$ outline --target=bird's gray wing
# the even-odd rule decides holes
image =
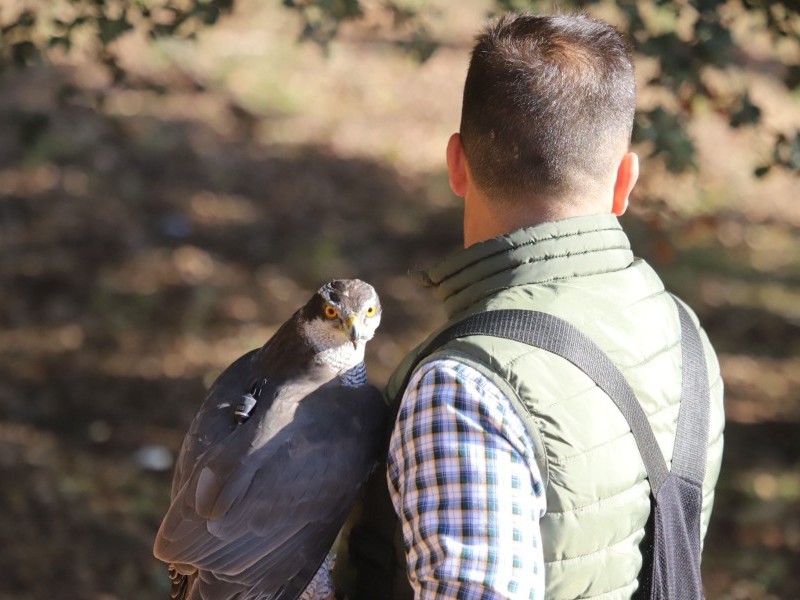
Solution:
[[[270,410],[259,419],[254,417],[220,442],[208,448],[185,473],[158,535],[155,550],[157,556],[166,562],[191,564],[218,577],[253,586],[268,597],[293,598],[291,588],[297,587],[298,595],[324,558],[356,497],[357,492],[373,465],[383,430],[385,406],[379,392],[374,387],[346,388],[330,384],[311,390],[299,388],[293,392],[299,396],[292,418],[262,445],[258,445],[259,434],[270,428]]]
[[[255,358],[259,350],[255,349],[240,357],[222,372],[212,385],[205,399],[192,422],[185,436],[176,464],[173,476],[171,498],[175,497],[178,491],[185,483],[199,457],[233,433],[236,428],[234,417],[234,410],[242,395],[247,392],[259,377]]]

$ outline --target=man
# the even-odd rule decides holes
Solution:
[[[624,212],[638,175],[638,157],[628,151],[634,115],[635,85],[629,47],[614,27],[582,15],[507,15],[490,24],[477,39],[465,84],[460,132],[449,138],[447,162],[451,187],[464,201],[464,249],[420,277],[444,303],[451,322],[488,309],[521,308],[551,313],[574,324],[604,350],[630,383],[650,422],[665,458],[672,455],[681,388],[680,326],[676,308],[653,269],[634,256],[616,217]],[[408,577],[416,599],[503,599],[630,598],[637,589],[642,557],[639,547],[650,511],[649,484],[629,426],[610,398],[577,368],[560,357],[522,343],[485,336],[473,336],[446,344],[419,365],[405,390],[400,389],[417,351],[411,353],[389,382],[388,397],[400,406],[389,448],[387,476],[392,503],[402,526]],[[721,457],[723,420],[722,389],[718,362],[705,334],[701,332],[709,372],[711,408],[707,466],[703,489],[703,536],[708,524]],[[376,590],[371,597],[399,597],[397,590],[386,596]]]

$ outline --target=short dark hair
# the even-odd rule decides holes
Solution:
[[[635,99],[635,85],[630,47],[618,30],[610,25],[582,14],[538,16],[527,14],[507,14],[491,22],[477,38],[465,83],[460,131],[467,160],[477,186],[492,198],[512,202],[521,197],[540,196],[557,198],[587,193],[608,176],[609,170],[615,168],[629,144],[633,122]]]

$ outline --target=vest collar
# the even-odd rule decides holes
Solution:
[[[533,284],[621,270],[630,266],[634,259],[628,239],[614,214],[577,217],[528,227],[473,245],[450,256],[438,265],[427,271],[412,273],[412,277],[433,290],[434,296],[443,301],[449,317],[469,308],[478,301],[500,290],[520,285]]]

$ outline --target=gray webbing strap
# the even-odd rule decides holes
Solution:
[[[675,300],[681,322],[681,341],[683,370],[682,387],[682,396],[677,425],[675,446],[673,451],[671,470],[675,474],[702,484],[705,473],[709,427],[710,393],[705,355],[699,333],[686,310],[679,301]]]
[[[514,309],[505,309],[478,313],[456,323],[436,336],[422,351],[408,373],[402,389],[406,387],[414,369],[425,357],[448,341],[472,335],[489,335],[513,340],[535,346],[563,357],[587,374],[614,402],[628,422],[645,465],[654,497],[669,472],[646,415],[630,386],[620,371],[594,342],[574,326],[559,318],[544,312]],[[683,396],[679,413],[675,455],[678,460],[678,474],[694,478],[701,482],[705,467],[706,444],[708,427],[708,385],[702,346],[695,328],[684,308],[677,302],[681,323],[684,372],[682,388]]]

